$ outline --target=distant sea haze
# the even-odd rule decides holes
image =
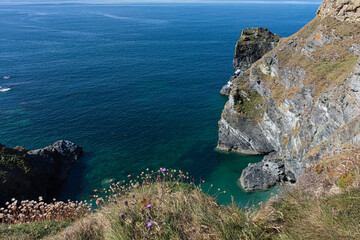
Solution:
[[[322,1],[306,0],[245,0],[101,0],[103,1],[95,0],[60,0],[56,1],[40,0],[31,0],[27,1],[21,0],[11,0],[13,1],[1,0],[0,4],[9,5],[18,4],[22,5],[33,4],[90,4],[155,4],[159,3],[164,4],[189,3],[194,4],[192,3],[199,4],[287,4],[285,5],[294,4],[303,4],[320,5]]]
[[[231,194],[240,203],[265,201],[275,189],[267,192],[246,193],[239,188],[237,181],[242,171],[249,163],[261,161],[261,156],[249,157],[215,151],[218,135],[218,121],[227,98],[220,95],[219,91],[233,73],[232,63],[235,44],[243,28],[263,26],[282,36],[286,37],[296,32],[314,17],[319,5],[313,4],[237,4],[196,4],[96,5],[73,4],[7,5],[1,0],[0,17],[0,142],[8,147],[23,146],[29,149],[41,148],[61,139],[67,139],[83,147],[85,155],[74,167],[60,192],[60,199],[84,199],[93,194],[92,190],[108,187],[111,180],[120,181],[129,174],[136,175],[145,169],[174,168],[186,171],[197,179],[206,179],[204,190],[212,184],[228,193],[218,196],[221,203],[229,202]]]

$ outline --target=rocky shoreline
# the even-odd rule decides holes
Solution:
[[[262,27],[253,28],[243,29],[240,38],[237,42],[235,46],[235,51],[234,58],[233,62],[234,74],[227,83],[227,84],[222,87],[220,94],[224,95],[229,96],[231,90],[234,86],[233,80],[244,73],[251,65],[276,46],[281,38],[280,36],[271,32],[267,29]]]
[[[220,93],[230,96],[224,108],[219,124],[219,137],[217,149],[247,154],[266,155],[262,162],[249,165],[243,172],[239,180],[244,190],[264,190],[282,181],[294,183],[311,164],[320,162],[324,156],[343,148],[356,148],[360,146],[360,16],[360,6],[358,1],[337,1],[325,0],[318,10],[315,18],[298,32],[287,38],[280,39],[276,46],[272,38],[267,46],[275,47],[262,49],[259,54],[255,54],[263,44],[243,45],[254,49],[243,52],[246,57],[238,55],[238,47],[236,47],[234,66],[235,73]],[[237,46],[243,42],[239,39]]]
[[[51,194],[63,183],[74,163],[81,157],[83,152],[82,148],[67,140],[59,140],[53,144],[44,148],[29,151],[21,147],[17,147],[13,149],[7,148],[0,144],[0,154],[1,158],[0,167],[0,204],[11,199],[11,198],[15,198],[19,200],[26,199],[34,199],[41,195],[44,199],[48,198],[52,198]]]

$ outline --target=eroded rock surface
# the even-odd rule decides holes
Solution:
[[[266,54],[242,74],[234,78],[228,101],[225,105],[219,125],[219,134],[218,149],[248,154],[265,154],[272,153],[272,158],[280,159],[284,169],[276,176],[276,171],[269,171],[264,167],[267,159],[260,163],[251,165],[243,172],[240,181],[245,189],[265,189],[272,185],[274,180],[295,182],[304,171],[311,163],[318,162],[324,152],[328,152],[335,147],[339,148],[344,144],[359,145],[360,141],[359,115],[360,111],[360,60],[359,56],[360,36],[360,23],[350,19],[358,19],[359,15],[356,1],[337,1],[325,0],[314,19],[298,32],[290,37],[281,39],[280,43],[273,50]],[[345,2],[348,9],[356,9],[352,14],[352,18],[340,18],[330,9],[343,9]]]
[[[318,10],[317,13],[320,17],[326,17],[330,16],[334,17],[339,20],[353,22],[360,22],[360,0],[326,0],[321,6]]]
[[[37,198],[38,196],[42,196],[46,199],[49,192],[53,193],[66,178],[69,171],[75,162],[79,159],[82,154],[82,148],[69,141],[64,140],[60,140],[49,146],[41,149],[33,150],[29,151],[21,147],[17,147],[13,149],[7,148],[0,144],[0,203],[6,201],[14,197],[20,200],[27,198]]]
[[[230,79],[227,84],[222,87],[220,94],[225,95],[229,95],[231,90],[234,86],[233,81],[236,77],[240,75],[265,54],[274,48],[279,42],[280,36],[271,32],[265,28],[259,27],[257,28],[249,28],[242,31],[240,39],[237,42],[235,48],[234,60],[233,61],[234,75],[230,77]]]

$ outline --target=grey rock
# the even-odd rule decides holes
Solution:
[[[1,177],[10,181],[1,182],[0,195],[0,204],[13,198],[20,200],[27,199],[34,199],[41,195],[46,200],[51,199],[54,195],[58,193],[60,185],[64,182],[72,166],[81,156],[83,152],[82,148],[69,141],[64,140],[60,140],[49,146],[44,148],[29,151],[21,147],[17,147],[13,149],[7,148],[0,144],[0,148],[8,150],[2,151],[6,154],[4,159],[20,159],[25,162],[21,166],[11,163],[7,166],[14,166],[5,171],[6,175]],[[24,171],[24,165],[28,170]]]
[[[282,180],[284,176],[284,166],[282,162],[269,162],[260,162],[249,165],[248,167],[244,169],[239,180],[241,185],[245,191],[263,190],[273,186],[278,182]]]
[[[360,80],[359,33],[354,32],[355,36],[341,35],[341,30],[328,19],[322,17],[328,4],[335,8],[337,3],[350,11],[343,12],[341,7],[339,13],[349,17],[343,19],[330,10],[329,15],[345,22],[342,27],[349,23],[349,29],[356,29],[353,17],[360,12],[360,1],[325,0],[316,19],[312,23],[297,34],[282,42],[275,48],[252,65],[250,69],[233,78],[233,85],[229,93],[229,99],[224,108],[219,124],[219,131],[218,150],[231,151],[247,154],[267,154],[262,162],[251,165],[242,172],[240,182],[245,190],[257,190],[266,189],[277,182],[284,181],[294,183],[310,165],[320,161],[323,154],[328,153],[344,144],[360,146]],[[354,61],[350,64],[341,64],[341,69],[329,68],[335,61],[349,60],[351,56]],[[248,94],[255,92],[261,97],[251,99]],[[327,52],[322,51],[331,48],[333,52]],[[328,70],[321,73],[320,67]],[[338,71],[330,75],[331,71]],[[259,104],[249,104],[255,102]]]
[[[324,1],[319,8],[317,12],[317,15],[323,18],[330,16],[342,21],[356,22],[360,22],[360,1],[358,0],[324,0]]]
[[[230,79],[227,84],[222,87],[220,94],[228,96],[230,92],[233,87],[233,79],[243,74],[251,65],[276,46],[280,40],[280,36],[271,32],[265,28],[260,27],[254,28],[243,29],[240,39],[237,42],[235,48],[234,60],[233,61],[234,75]]]
[[[229,80],[226,85],[223,86],[220,92],[221,95],[225,95],[227,96],[229,95],[231,90],[233,86],[233,81],[231,80]]]
[[[73,164],[79,159],[83,152],[82,148],[69,141],[65,140],[58,140],[54,144],[44,148],[35,150],[32,150],[27,153],[31,164],[36,171],[44,178],[51,178],[54,183],[60,183],[65,180],[66,177]]]

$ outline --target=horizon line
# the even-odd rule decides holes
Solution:
[[[78,4],[101,5],[128,5],[151,4],[282,4],[287,5],[285,4],[291,5],[320,5],[323,1],[298,1],[284,0],[276,1],[272,0],[268,1],[264,0],[253,0],[255,1],[247,0],[235,0],[233,1],[229,0],[225,1],[215,0],[177,0],[173,1],[165,0],[152,0],[148,1],[140,0],[131,1],[127,0],[123,1],[122,0],[118,1],[114,0],[106,1],[95,1],[87,0],[81,1],[72,0],[70,1],[35,1],[31,2],[23,1],[16,2],[12,1],[0,1],[0,5],[49,5],[72,4]]]

